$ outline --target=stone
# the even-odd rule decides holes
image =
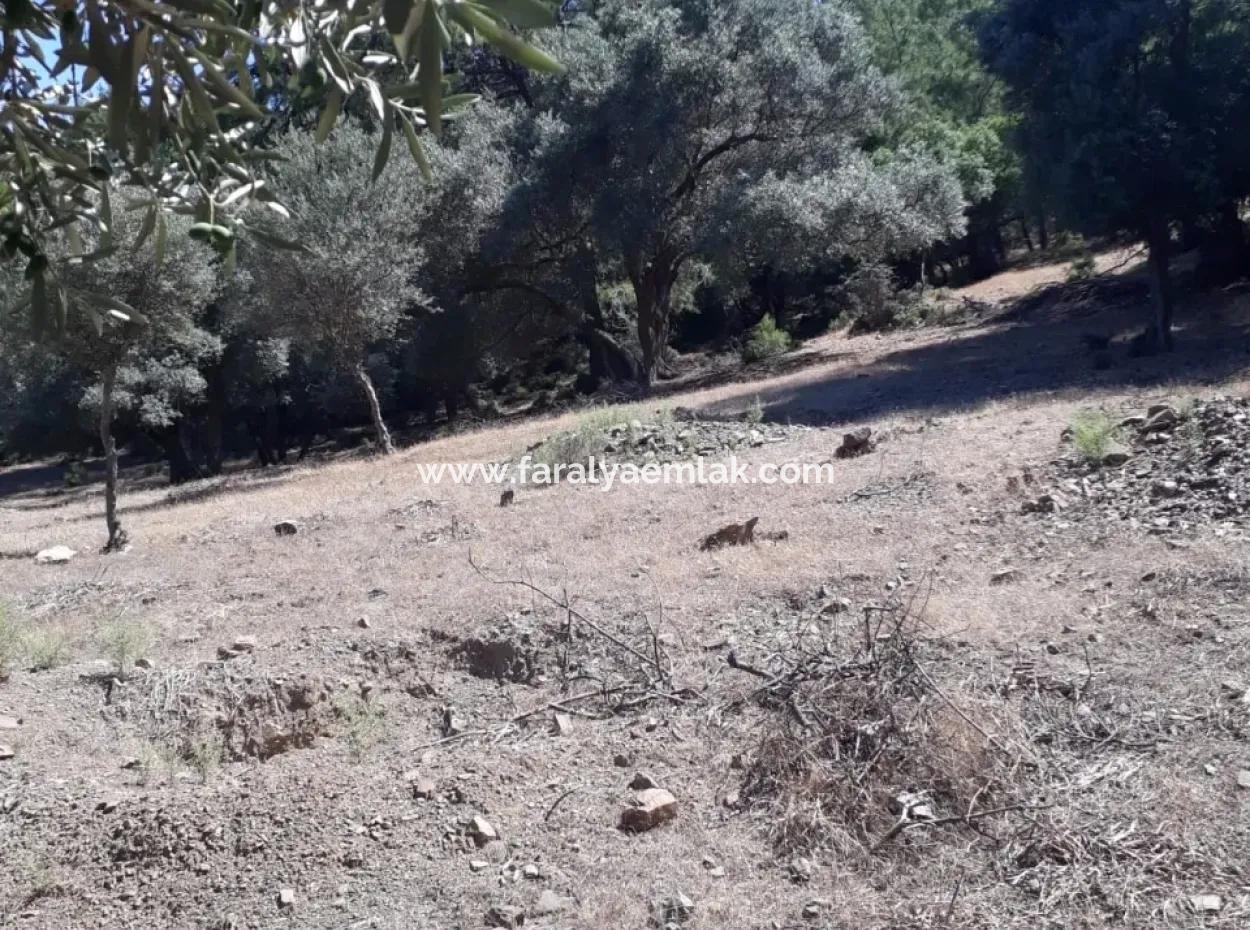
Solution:
[[[645,832],[672,820],[677,816],[677,800],[669,791],[659,788],[651,788],[638,792],[631,805],[622,811],[619,820],[619,829],[628,832]]]
[[[866,454],[872,451],[875,445],[872,440],[872,430],[868,427],[862,427],[844,434],[841,446],[835,452],[836,457],[842,459],[850,458]]]
[[[499,834],[493,825],[482,816],[476,815],[471,820],[468,831],[469,835],[480,848],[490,843],[499,840]]]
[[[283,520],[275,524],[273,528],[276,535],[281,536],[293,536],[297,534],[299,530],[299,526],[296,522],[289,520]]]
[[[695,902],[682,892],[677,894],[657,901],[655,909],[663,924],[684,922],[693,916],[695,911]]]
[[[1175,410],[1166,405],[1157,405],[1150,408],[1147,414],[1147,422],[1138,429],[1143,434],[1163,432],[1176,426],[1180,420],[1179,416]]]
[[[357,621],[357,626],[362,629],[369,629],[371,625],[370,621],[367,617],[361,616]]]
[[[1250,790],[1250,770],[1242,770],[1238,772],[1237,779],[1237,784],[1240,789],[1245,790]]]
[[[499,505],[501,507],[507,507],[514,503],[515,499],[515,489],[510,488],[503,491],[500,498]]]
[[[1010,568],[995,572],[991,575],[989,583],[993,586],[999,586],[1016,583],[1023,578],[1023,574],[1019,569]]]
[[[553,718],[553,733],[558,736],[567,736],[572,730],[572,719],[570,715],[562,713],[556,713]]]
[[[64,564],[72,560],[77,554],[75,550],[63,545],[58,545],[38,551],[34,558],[36,563],[41,565]]]
[[[485,860],[471,860],[469,864],[470,871],[479,872],[487,869],[490,867],[490,863]]]
[[[1222,909],[1223,905],[1222,897],[1215,894],[1199,894],[1190,896],[1189,901],[1192,909],[1198,913],[1217,913]]]
[[[1100,460],[1100,464],[1105,467],[1117,467],[1125,465],[1132,457],[1131,452],[1125,447],[1117,443],[1108,443],[1108,447]]]
[[[0,715],[0,731],[10,731],[18,729],[22,721],[17,717],[9,715]]]
[[[537,902],[532,909],[532,913],[537,917],[554,915],[565,911],[571,904],[570,900],[559,895],[551,889],[545,889],[540,895]]]
[[[539,880],[542,876],[541,871],[537,865],[533,864],[527,864],[522,870],[523,877],[528,880]]]
[[[296,894],[293,888],[284,888],[278,891],[278,906],[283,909],[288,909],[293,908],[296,902]]]
[[[525,921],[524,911],[518,907],[506,905],[494,905],[487,911],[485,922],[486,926],[492,928],[517,928],[523,926]]]
[[[638,772],[633,777],[629,785],[629,788],[636,791],[643,791],[658,788],[658,784],[650,774],[643,772]]]
[[[791,880],[797,883],[805,883],[810,881],[813,876],[814,870],[813,862],[805,857],[798,857],[790,862],[788,869]]]
[[[0,760],[6,760],[14,758],[15,753],[12,747],[6,744],[0,744]]]
[[[257,641],[255,637],[251,636],[239,636],[235,640],[229,647],[219,647],[218,652],[218,659],[227,660],[251,653],[257,648]]]
[[[614,755],[613,763],[615,767],[622,768],[627,768],[630,764],[630,759],[626,754],[618,753]]]

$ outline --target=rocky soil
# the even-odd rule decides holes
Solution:
[[[1202,526],[1213,526],[1213,533],[1244,535],[1250,516],[1250,399],[1226,397],[1196,401],[1184,408],[1162,403],[1122,419],[1100,461],[1092,462],[1074,453],[1054,465],[1052,490],[1022,504],[1025,512],[1064,513],[1067,517],[1094,516],[1120,521],[1158,535],[1190,536]]]

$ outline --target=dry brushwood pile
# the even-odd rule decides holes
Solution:
[[[935,892],[926,875],[962,874],[945,900],[918,893],[894,927],[923,928],[946,926],[958,899],[966,927],[1072,927],[1073,915],[1082,914],[1080,926],[1186,926],[1209,915],[1232,927],[1250,919],[1250,887],[1236,852],[1245,836],[1194,835],[1169,818],[1167,795],[1147,797],[1129,786],[1162,785],[1174,744],[1206,730],[1243,740],[1250,722],[1250,693],[1241,684],[1226,684],[1216,707],[1175,706],[1167,713],[1131,706],[1142,697],[1142,681],[1127,677],[1087,648],[1078,661],[1047,663],[1013,653],[1003,657],[926,635],[923,618],[926,581],[911,582],[902,573],[892,595],[852,608],[849,598],[826,596],[777,636],[775,652],[759,658],[730,652],[728,665],[751,680],[748,690],[723,708],[729,714],[750,704],[764,712],[756,751],[744,757],[741,783],[730,803],[758,818],[794,883],[808,884],[814,863],[830,856],[851,874],[913,874],[916,886]],[[819,899],[804,912],[810,920],[822,913]]]
[[[1061,462],[1057,490],[1023,506],[1026,511],[1090,510],[1162,534],[1189,531],[1200,525],[1215,524],[1220,530],[1244,530],[1250,510],[1250,399],[1227,398],[1194,402],[1187,410],[1162,403],[1120,422],[1103,463],[1073,458]]]

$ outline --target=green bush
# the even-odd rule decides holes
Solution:
[[[1087,281],[1093,278],[1097,272],[1097,264],[1093,255],[1088,253],[1078,257],[1070,264],[1067,274],[1067,282],[1072,283]]]
[[[789,334],[779,327],[771,314],[766,314],[751,331],[742,351],[743,360],[748,363],[754,362],[784,354],[792,348],[792,340]]]
[[[1071,424],[1071,433],[1073,445],[1080,457],[1089,463],[1100,463],[1118,440],[1119,436],[1119,428],[1115,420],[1102,410],[1085,410],[1076,415]]]
[[[48,671],[59,667],[68,663],[68,641],[64,633],[54,629],[32,629],[27,631],[23,639],[23,648],[32,670],[37,671]]]
[[[10,673],[14,662],[22,651],[22,640],[19,629],[8,613],[4,605],[0,603],[0,681],[6,680]]]
[[[118,678],[125,681],[133,671],[136,660],[142,658],[147,649],[152,645],[153,637],[150,629],[139,621],[118,619],[105,626],[100,635],[100,643],[107,657],[113,664]]]

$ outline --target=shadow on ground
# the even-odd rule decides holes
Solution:
[[[759,397],[768,420],[831,426],[895,413],[942,414],[1021,396],[1087,391],[1092,395],[1109,389],[1182,383],[1198,386],[1220,383],[1250,368],[1250,294],[1235,289],[1187,298],[1178,309],[1174,352],[1133,358],[1131,339],[1150,318],[1148,295],[1118,282],[1109,307],[1106,294],[1085,286],[1055,287],[1018,299],[987,324],[951,329],[948,338],[894,351],[863,365],[839,368],[809,382],[760,390]],[[708,406],[709,415],[726,415],[742,407],[741,397]],[[1091,343],[1110,338],[1107,349],[1091,348]]]

